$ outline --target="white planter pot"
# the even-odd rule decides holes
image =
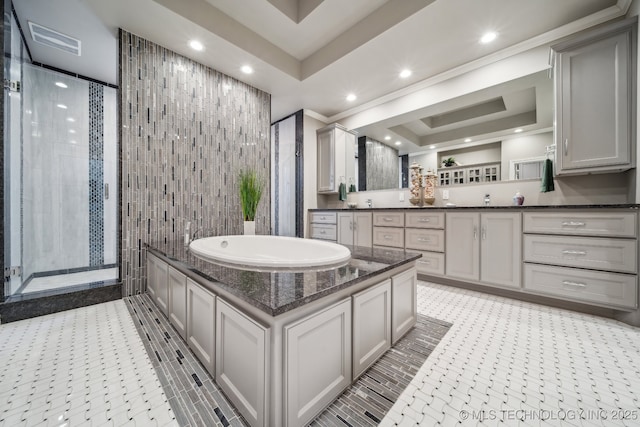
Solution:
[[[244,235],[255,235],[255,221],[244,221]]]

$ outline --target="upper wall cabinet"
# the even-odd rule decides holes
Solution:
[[[556,125],[555,138],[557,158],[557,175],[572,175],[603,172],[623,171],[634,167],[635,141],[632,115],[635,110],[636,78],[636,37],[637,17],[598,28],[552,47],[555,79],[555,115]]]
[[[339,124],[333,124],[317,130],[317,147],[318,151],[317,160],[318,193],[338,193],[340,183],[345,184],[347,190],[351,184],[355,184],[355,155],[356,133],[348,130]]]

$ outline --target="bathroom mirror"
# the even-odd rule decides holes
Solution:
[[[497,180],[534,179],[541,173],[541,162],[550,154],[549,147],[553,145],[553,81],[546,70],[400,115],[356,129],[359,137],[358,151],[359,187],[365,190],[398,188],[402,186],[403,163],[408,166],[415,161],[426,170],[456,172],[464,175],[462,182],[448,182],[449,186],[478,182],[471,169],[477,169],[484,166],[497,166],[498,172]],[[387,179],[384,184],[365,181],[364,185],[360,185],[367,176],[374,177],[380,175],[366,172],[369,168],[373,170],[399,170],[398,178],[394,180]],[[442,162],[447,159],[453,159],[447,168]]]

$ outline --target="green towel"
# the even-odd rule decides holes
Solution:
[[[355,184],[351,184],[349,188],[349,192],[355,192],[357,191],[356,188]]]
[[[340,183],[339,186],[339,200],[342,201],[346,201],[347,199],[347,191],[346,184],[344,183]]]
[[[551,159],[546,159],[543,165],[543,172],[542,177],[541,192],[547,192],[554,191],[553,170],[553,165]]]

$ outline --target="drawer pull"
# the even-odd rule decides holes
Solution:
[[[420,242],[430,242],[430,238],[426,237],[427,238],[423,237],[421,237],[416,239]]]
[[[383,221],[388,222],[394,221],[393,220],[393,218],[387,217],[383,217]]]
[[[582,283],[563,280],[562,284],[563,283],[565,285],[577,287],[582,288],[586,287],[586,284]]]
[[[321,230],[320,233],[321,234],[326,234],[326,231],[325,230]]]
[[[563,221],[561,225],[563,226],[576,227],[580,227],[585,226],[585,222],[573,221]]]
[[[428,218],[420,218],[419,217],[418,222],[425,223],[431,222],[430,221],[430,219]]]
[[[586,251],[568,250],[563,250],[562,253],[566,255],[585,255],[587,254]]]
[[[431,264],[430,260],[419,260],[416,262],[423,264],[429,265]]]
[[[327,217],[323,216],[319,218],[322,220],[326,220],[326,218]]]
[[[384,239],[388,240],[392,240],[393,238],[393,236],[389,235],[384,235]]]

